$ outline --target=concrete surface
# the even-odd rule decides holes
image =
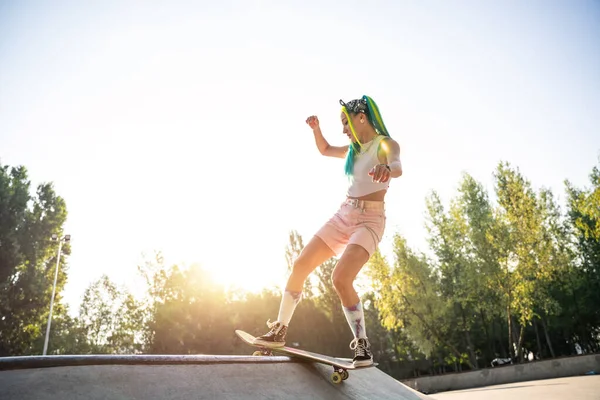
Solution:
[[[49,356],[45,357],[16,357],[0,358],[0,399],[23,400],[43,400],[50,399],[73,400],[84,399],[88,400],[111,399],[125,400],[242,399],[378,399],[418,400],[430,398],[407,387],[376,368],[349,371],[350,378],[340,384],[331,383],[330,378],[333,368],[325,365],[301,361],[288,357],[214,356]]]
[[[476,400],[480,399],[491,400],[561,400],[565,399],[570,400],[600,400],[600,375],[586,376],[552,379],[493,386],[468,390],[453,391],[430,395],[429,398],[436,400]]]
[[[442,375],[422,377],[414,379],[403,380],[402,383],[414,389],[424,393],[437,393],[442,392],[513,383],[584,375],[592,370],[600,375],[600,353],[599,354],[585,355],[530,362],[521,364],[509,365],[459,373],[451,373]]]

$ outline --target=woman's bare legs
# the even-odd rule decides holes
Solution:
[[[369,259],[369,253],[361,246],[350,243],[342,255],[332,274],[332,282],[337,293],[342,303],[342,307],[348,323],[352,331],[355,338],[350,345],[351,349],[355,349],[354,365],[369,365],[373,362],[369,343],[366,334],[366,330],[364,313],[360,299],[354,288],[353,283],[357,275]]]
[[[282,295],[278,319],[283,325],[288,326],[297,305],[301,299],[304,282],[308,277],[316,268],[334,255],[333,251],[327,246],[323,240],[316,236],[313,237],[294,262],[292,272],[289,277],[284,291]]]
[[[350,307],[356,305],[360,300],[357,293],[354,288],[353,283],[357,275],[369,259],[369,253],[361,246],[353,244],[349,244],[341,257],[332,273],[332,283],[344,307]]]
[[[319,266],[329,259],[334,256],[334,252],[328,247],[322,239],[315,235],[303,249],[293,264],[292,272],[287,281],[286,290],[297,292],[301,292],[305,281],[310,274]]]
[[[292,271],[288,279],[285,289],[282,294],[277,322],[269,325],[271,329],[269,332],[255,339],[255,343],[263,345],[267,347],[275,347],[285,345],[285,336],[287,329],[297,305],[301,299],[304,283],[308,276],[319,266],[330,258],[334,256],[334,252],[327,246],[323,240],[316,236],[315,235],[303,249],[298,257],[293,264]]]

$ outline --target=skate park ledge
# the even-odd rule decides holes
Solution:
[[[413,389],[426,394],[455,390],[461,390],[495,385],[556,378],[595,374],[600,374],[600,354],[592,354],[546,360],[529,362],[522,364],[516,364],[465,372],[423,377],[400,381],[405,385]]]
[[[67,355],[33,356],[0,357],[0,370],[7,370],[72,366],[109,365],[191,365],[200,364],[204,365],[211,364],[266,363],[291,362],[290,357],[280,356],[275,356],[267,358],[251,356],[206,355],[109,355]]]
[[[162,400],[213,399],[236,400],[242,398],[250,400],[312,398],[320,398],[332,400],[375,398],[379,400],[393,399],[402,400],[422,400],[428,397],[408,387],[375,367],[352,371],[341,381],[332,379],[338,372],[328,365],[286,356],[172,355],[53,355],[49,356],[24,356],[0,358],[0,385],[3,398],[26,400],[104,400],[110,398],[136,400]]]

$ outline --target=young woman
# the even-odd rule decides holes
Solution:
[[[342,106],[341,119],[343,130],[350,140],[350,144],[338,147],[330,145],[323,136],[316,116],[309,117],[306,122],[312,128],[317,148],[323,156],[345,158],[345,172],[349,179],[346,197],[337,212],[319,229],[294,262],[292,271],[282,295],[278,318],[274,323],[267,321],[270,331],[256,339],[254,343],[269,347],[285,346],[285,335],[295,309],[301,299],[304,282],[317,267],[332,257],[341,255],[332,274],[332,282],[340,300],[349,325],[355,337],[349,347],[355,351],[354,364],[359,367],[373,363],[373,358],[366,332],[364,314],[361,302],[353,286],[356,276],[375,251],[383,235],[386,221],[384,199],[391,180],[402,175],[399,145],[388,133],[376,104],[370,97],[364,96],[346,103],[340,100]]]

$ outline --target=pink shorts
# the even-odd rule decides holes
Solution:
[[[324,224],[315,234],[324,241],[338,257],[350,243],[362,246],[368,252],[369,256],[372,256],[381,240],[385,229],[386,219],[384,201],[365,201],[353,199],[348,199],[343,202],[338,210],[331,219]]]

